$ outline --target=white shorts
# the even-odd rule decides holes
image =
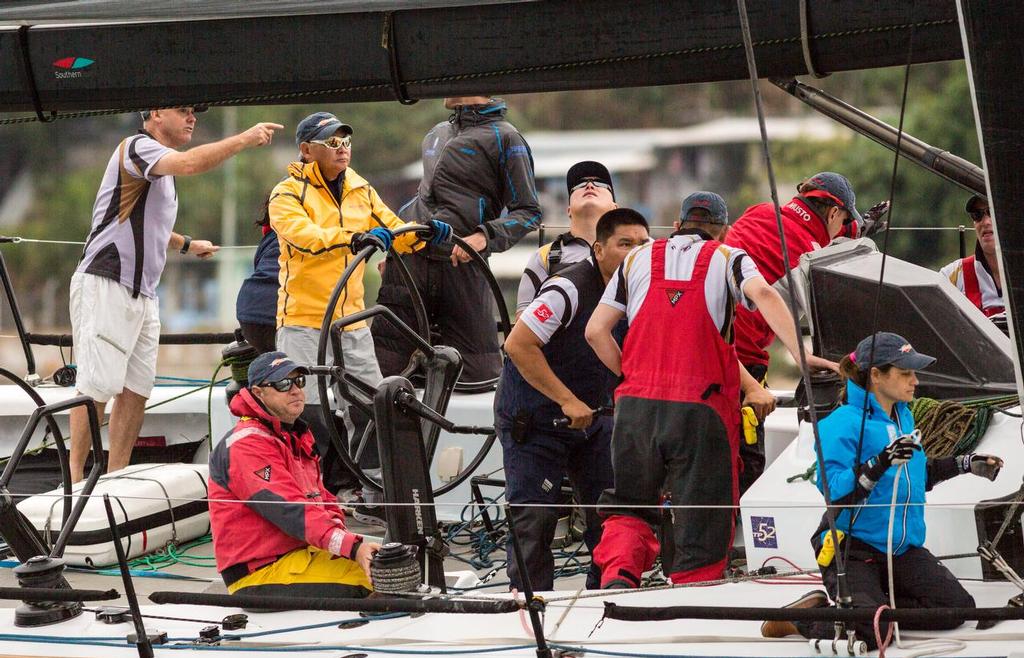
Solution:
[[[158,300],[142,296],[133,299],[127,288],[112,279],[90,274],[77,272],[72,276],[70,290],[70,313],[74,346],[74,357],[77,368],[77,391],[99,402],[106,402],[126,388],[147,399],[150,395],[155,381],[160,329]]]

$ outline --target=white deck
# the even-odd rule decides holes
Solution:
[[[710,587],[618,594],[569,601],[574,592],[558,592],[548,606],[544,621],[547,640],[556,647],[585,647],[593,655],[620,655],[703,656],[814,656],[805,639],[766,640],[760,636],[758,621],[690,620],[638,623],[606,620],[597,628],[605,600],[627,605],[782,606],[809,589],[807,585],[794,586],[741,583]],[[526,615],[429,615],[376,620],[356,628],[338,629],[339,622],[360,619],[356,613],[299,612],[251,613],[249,627],[236,633],[240,641],[226,642],[214,649],[222,656],[274,656],[284,652],[335,658],[348,652],[362,652],[369,656],[404,655],[429,656],[457,651],[465,655],[482,655],[484,651],[500,656],[531,657],[536,655]],[[42,629],[15,629],[16,635],[0,633],[0,652],[5,654],[66,657],[93,656],[126,657],[137,655],[135,648],[125,645],[124,636],[134,630],[130,623],[107,625],[95,621],[90,613],[75,619]],[[964,650],[943,655],[970,656],[1024,656],[1024,621],[1003,622],[988,631],[976,631],[971,621],[956,631],[937,633],[903,633],[904,644],[928,638],[956,638],[968,643]],[[191,606],[151,606],[144,606],[143,613],[201,620],[196,622],[148,620],[147,629],[166,631],[173,642],[187,643],[196,638],[200,628],[238,609]],[[1005,584],[970,583],[968,587],[980,606],[1004,605],[1012,590]],[[0,628],[13,629],[13,610],[0,610]],[[158,656],[181,655],[182,649],[155,648]],[[886,655],[907,656],[912,652],[892,647]],[[566,607],[572,610],[559,625]],[[191,647],[201,652],[211,647]]]

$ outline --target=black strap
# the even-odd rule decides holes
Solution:
[[[57,116],[56,111],[51,111],[49,117],[44,114],[31,63],[28,39],[28,31],[31,26],[23,25],[18,28],[19,53],[22,65],[21,71],[24,85],[30,94],[37,119],[41,122],[46,123],[54,121]]]
[[[419,99],[413,99],[408,96],[404,81],[402,82],[395,39],[395,21],[392,12],[385,12],[383,25],[381,45],[388,53],[388,57],[392,88],[396,98],[402,105],[411,105],[417,103]]]

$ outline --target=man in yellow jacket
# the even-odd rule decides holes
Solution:
[[[450,239],[451,227],[443,222],[431,221],[423,232],[395,237],[391,230],[406,224],[387,207],[370,184],[350,167],[352,128],[328,112],[316,112],[299,123],[296,134],[301,160],[288,165],[288,176],[273,189],[269,203],[270,223],[280,242],[280,264],[276,346],[298,364],[315,364],[321,325],[332,289],[357,252],[370,245],[386,252],[392,245],[400,254],[415,251],[427,241],[440,244]],[[320,455],[325,485],[332,492],[358,488],[358,483],[338,460],[322,420],[318,387],[309,387],[303,418],[311,425]],[[346,326],[342,339],[345,370],[373,386],[383,379],[374,352],[373,339],[365,322]],[[352,275],[335,312],[335,319],[364,309],[363,263]],[[352,416],[344,402],[340,402],[348,436],[360,437],[367,419]],[[365,507],[356,507],[356,520],[382,525],[382,515]],[[379,468],[375,443],[363,452],[363,468]],[[343,491],[338,499],[348,498]]]

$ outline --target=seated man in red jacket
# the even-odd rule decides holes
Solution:
[[[230,410],[241,418],[232,433],[214,447],[210,460],[209,488],[211,529],[217,566],[230,593],[268,595],[358,597],[367,595],[372,589],[369,579],[369,562],[380,546],[346,530],[345,517],[334,496],[324,488],[311,432],[300,417],[305,405],[304,385],[309,370],[292,362],[284,352],[268,352],[257,357],[248,368],[248,386],[231,399]]]

